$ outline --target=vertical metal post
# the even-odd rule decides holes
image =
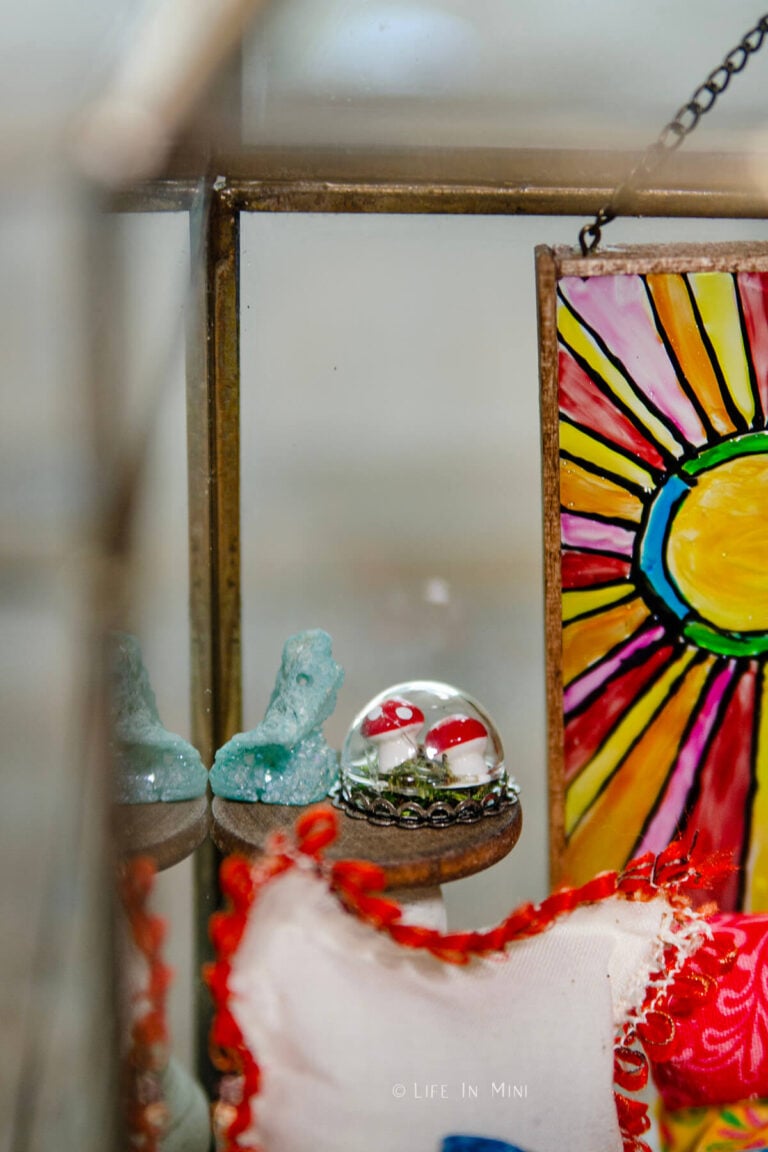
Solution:
[[[190,214],[192,269],[192,302],[187,351],[188,510],[189,517],[192,714],[193,739],[205,763],[210,766],[217,748],[241,728],[240,559],[239,530],[239,214],[225,188],[207,186],[196,201]],[[216,850],[210,840],[199,849],[195,857],[196,919],[195,961],[197,972],[210,955],[207,924],[218,898]],[[198,1075],[210,1089],[212,1074],[208,1059],[210,1004],[206,988],[198,976],[196,1014]]]

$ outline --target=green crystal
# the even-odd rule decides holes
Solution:
[[[166,731],[159,717],[155,697],[136,636],[116,632],[111,638],[110,665],[111,715],[111,748],[116,773],[115,794],[118,803],[143,803],[192,799],[205,794],[208,774],[196,749],[181,737]]]
[[[322,725],[334,710],[338,691],[343,683],[344,671],[332,658],[330,636],[322,630],[309,630],[290,637],[284,645],[281,665],[264,719],[256,728],[236,735],[218,750],[210,776],[212,790],[219,796],[229,799],[293,805],[303,805],[324,799],[338,775],[338,753],[328,745],[322,733]]]

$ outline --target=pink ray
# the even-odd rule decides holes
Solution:
[[[577,312],[602,338],[611,351],[621,362],[642,393],[674,424],[691,445],[705,444],[707,434],[690,400],[681,389],[675,370],[655,326],[642,279],[636,275],[617,275],[586,278],[570,277],[560,281],[564,294]]]
[[[644,836],[637,855],[647,851],[659,852],[670,843],[674,836],[696,773],[718,717],[718,711],[723,695],[735,672],[736,661],[729,661],[716,676],[705,699],[701,703],[697,717],[686,742],[681,750],[659,807]]]
[[[649,628],[645,626],[637,633],[628,639],[615,654],[605,659],[595,667],[591,668],[566,688],[563,695],[564,711],[567,715],[576,708],[593,692],[604,684],[620,670],[622,666],[638,652],[662,640],[666,632],[662,625],[656,625]]]
[[[632,557],[636,531],[615,525],[605,523],[585,516],[563,513],[561,517],[561,537],[563,546],[579,549],[583,548],[602,551],[623,556]]]
[[[740,272],[737,276],[738,289],[742,306],[758,391],[764,415],[768,418],[768,275],[764,273],[756,273]]]

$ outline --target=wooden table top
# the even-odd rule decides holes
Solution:
[[[172,802],[116,805],[114,811],[114,828],[122,853],[127,856],[146,855],[154,860],[160,871],[183,860],[202,844],[208,835],[210,818],[208,799],[206,795],[190,800]]]
[[[470,824],[456,824],[443,828],[419,828],[379,827],[339,811],[339,838],[325,851],[328,859],[365,859],[379,864],[386,872],[388,889],[433,886],[466,877],[489,867],[507,855],[517,843],[522,825],[522,811],[518,800],[498,813]],[[264,849],[268,836],[274,831],[289,831],[305,807],[238,802],[214,797],[212,808],[211,836],[222,853],[239,852],[249,856],[259,855]]]

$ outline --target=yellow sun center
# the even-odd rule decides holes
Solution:
[[[684,598],[704,620],[722,629],[737,632],[768,631],[768,453],[733,458],[699,474],[689,495],[685,498],[672,521],[666,551],[669,572]]]

